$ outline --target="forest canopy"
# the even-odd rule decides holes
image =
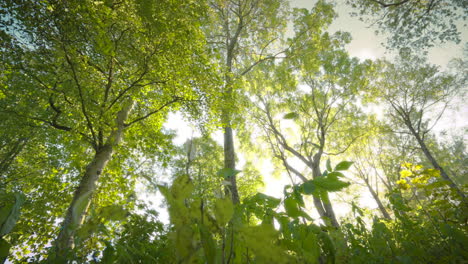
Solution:
[[[467,122],[460,127],[450,123],[450,116],[462,116],[467,87],[468,53],[462,25],[468,16],[466,1],[375,0],[314,1],[310,8],[296,8],[296,1],[278,0],[107,0],[101,1],[79,0],[3,0],[0,7],[0,263],[398,263],[468,263],[468,157],[466,145]],[[329,30],[343,8],[384,36],[387,55],[370,60],[352,56],[348,48],[355,36],[345,30]],[[447,43],[465,45],[463,57],[453,58],[448,65],[435,65],[428,54],[434,47],[444,48]]]

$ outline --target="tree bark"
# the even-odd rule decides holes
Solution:
[[[323,206],[322,202],[319,197],[313,196],[313,202],[316,209],[318,213],[321,218],[327,217],[325,209]]]
[[[385,218],[390,220],[391,218],[389,214],[384,206],[381,201],[377,194],[369,183],[370,182],[366,179],[364,180],[365,182],[367,187],[377,204],[379,209],[384,217]]]
[[[59,261],[66,260],[70,250],[74,248],[74,236],[76,231],[84,222],[86,214],[91,203],[92,196],[96,189],[98,180],[103,171],[113,155],[114,149],[122,139],[125,127],[125,122],[133,107],[134,102],[130,102],[117,114],[116,121],[116,125],[114,129],[108,137],[106,143],[97,150],[93,159],[88,165],[82,178],[77,188],[74,193],[72,201],[68,209],[60,230],[59,234],[55,242],[54,252],[49,256],[49,260]]]
[[[231,125],[231,118],[230,109],[225,108],[223,111],[223,122],[225,123],[224,132],[224,169],[230,169],[235,170],[235,151],[234,144],[233,133]],[[234,100],[233,95],[232,78],[231,80],[233,56],[235,46],[238,40],[238,34],[236,34],[229,42],[226,60],[227,71],[225,77],[225,88],[226,98],[225,96],[226,105],[231,105],[232,100]],[[237,187],[236,175],[232,175],[228,179],[230,183],[227,188],[231,194],[232,200],[234,204],[238,204],[240,200]]]
[[[326,212],[326,218],[327,216],[330,220],[333,227],[339,228],[340,226],[339,222],[338,222],[332,206],[330,202],[328,201],[322,201]]]
[[[233,136],[232,128],[230,126],[226,126],[224,129],[224,167],[230,169],[235,170],[235,154]],[[239,196],[238,192],[236,179],[236,175],[232,175],[234,176],[229,177],[230,184],[228,188],[232,196],[232,200],[234,204],[238,204],[239,202]]]

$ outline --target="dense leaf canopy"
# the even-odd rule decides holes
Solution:
[[[218,0],[196,1],[166,0],[120,0],[20,1],[6,0],[0,3],[0,263],[454,263],[468,262],[468,192],[466,133],[446,123],[447,112],[457,116],[457,104],[466,92],[466,58],[459,58],[446,67],[432,65],[425,51],[441,42],[461,42],[459,23],[467,17],[465,1],[347,1],[351,11],[365,21],[377,19],[374,25],[382,32],[390,32],[387,47],[399,52],[395,57],[366,60],[350,56],[347,47],[353,36],[345,31],[330,32],[329,27],[337,16],[333,2],[318,0],[311,9],[291,8],[287,0]]]

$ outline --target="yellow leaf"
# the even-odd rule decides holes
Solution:
[[[408,170],[404,170],[400,171],[400,174],[401,178],[404,178],[412,176],[412,172]]]

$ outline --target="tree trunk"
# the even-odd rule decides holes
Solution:
[[[318,213],[321,218],[327,217],[325,209],[323,206],[322,202],[319,197],[313,196],[313,202],[316,209]]]
[[[384,217],[385,218],[390,220],[391,218],[385,207],[383,205],[380,199],[377,194],[369,183],[367,179],[365,179],[366,186],[367,186],[370,192],[377,204],[379,209]]]
[[[420,136],[419,133],[416,132],[411,123],[407,121],[406,124],[413,136],[415,137],[423,152],[426,157],[435,169],[439,170],[442,177],[449,182],[449,187],[454,188],[461,197],[464,202],[465,200],[465,195],[458,187],[455,183],[448,175],[442,167],[440,166],[427,147],[424,141]]]
[[[79,185],[74,194],[73,199],[67,211],[67,213],[56,241],[56,247],[57,256],[66,256],[67,251],[74,248],[74,234],[77,228],[83,224],[86,213],[91,202],[92,195],[96,188],[96,184],[101,173],[112,156],[113,148],[112,146],[104,146],[100,151],[96,153],[93,159],[87,167],[84,175],[81,180]]]
[[[115,128],[108,137],[106,143],[97,150],[93,160],[89,163],[77,189],[75,190],[72,201],[68,209],[59,234],[55,242],[55,248],[53,254],[49,255],[49,260],[53,260],[57,261],[66,260],[70,250],[74,248],[74,236],[76,231],[83,223],[88,209],[91,203],[92,196],[96,189],[99,177],[102,173],[113,154],[114,148],[119,144],[122,139],[125,126],[124,124],[127,119],[129,114],[133,107],[133,102],[131,102],[121,110],[117,115]]]
[[[338,222],[331,203],[328,199],[328,201],[322,201],[326,212],[326,218],[327,216],[330,220],[333,227],[339,228],[340,226],[339,222]]]
[[[232,128],[230,126],[226,126],[224,129],[224,167],[230,169],[235,170],[235,154],[233,136]],[[230,184],[228,188],[232,196],[232,200],[234,204],[238,204],[239,202],[239,197],[236,180],[236,175],[234,175],[229,178]]]
[[[230,169],[235,170],[235,151],[234,146],[233,133],[231,125],[231,120],[230,109],[224,108],[222,114],[225,125],[224,130],[224,169]],[[226,105],[231,105],[230,101],[231,102],[234,100],[233,95],[232,78],[231,80],[233,56],[234,48],[237,42],[237,37],[231,39],[228,48],[226,60],[227,72],[225,76],[225,91],[226,95],[225,99]],[[240,200],[237,187],[236,175],[232,175],[229,179],[230,184],[227,188],[231,194],[232,200],[234,204],[238,204]]]

